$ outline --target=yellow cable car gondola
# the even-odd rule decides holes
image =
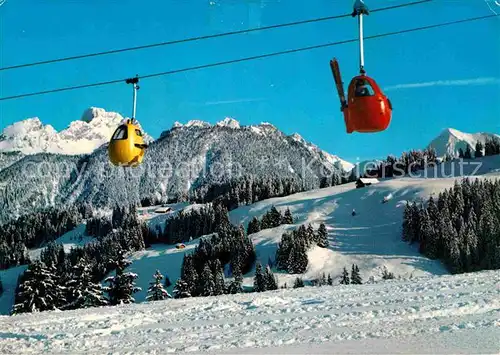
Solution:
[[[135,167],[142,163],[146,148],[148,147],[144,141],[142,131],[136,123],[135,117],[136,109],[136,98],[139,87],[137,84],[139,80],[138,77],[126,80],[127,84],[133,84],[133,111],[132,118],[128,120],[117,128],[111,138],[108,148],[109,161],[115,166],[130,167]]]

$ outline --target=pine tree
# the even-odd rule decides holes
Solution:
[[[318,281],[318,286],[322,286],[327,285],[327,282],[326,275],[327,274],[323,273],[322,274]]]
[[[314,244],[312,243],[318,244],[318,235],[316,234],[314,229],[311,224],[308,224],[307,228],[306,229],[306,240],[310,241],[309,242],[309,244]]]
[[[201,277],[199,281],[200,283],[200,295],[203,296],[210,296],[215,294],[215,284],[213,274],[208,264],[206,264],[201,275]]]
[[[389,279],[394,279],[395,277],[393,273],[388,271],[387,267],[384,266],[382,273],[382,279],[386,280]]]
[[[327,177],[321,177],[320,182],[320,189],[323,188],[329,187],[330,185]]]
[[[362,284],[362,280],[360,275],[358,266],[354,264],[352,265],[351,276],[351,284]]]
[[[265,274],[264,275],[266,286],[266,290],[277,290],[278,288],[278,283],[276,278],[269,265],[268,265],[265,270]]]
[[[459,273],[463,271],[462,265],[461,262],[461,256],[458,242],[458,238],[453,238],[449,240],[447,247],[447,254],[446,261],[449,267],[453,272],[454,273]]]
[[[172,298],[172,297],[164,288],[162,282],[163,276],[158,269],[155,273],[153,276],[153,279],[150,283],[148,288],[146,300],[149,301],[155,301],[164,300],[168,298]]]
[[[427,255],[429,244],[431,244],[431,249],[435,254],[434,237],[434,232],[433,225],[429,216],[426,209],[422,208],[420,211],[420,219],[418,235],[419,237],[419,246],[420,252]],[[431,257],[431,255],[428,256]]]
[[[464,156],[464,152],[462,148],[459,148],[459,158],[462,158],[463,160]]]
[[[291,248],[287,264],[287,271],[292,274],[301,274],[305,272],[307,268],[308,262],[307,252],[306,249],[305,242],[295,237],[293,240],[292,248]]]
[[[431,196],[429,199],[427,209],[428,214],[432,224],[434,225],[437,223],[439,216],[439,211],[437,206],[433,197]]]
[[[334,172],[332,175],[332,182],[331,186],[336,186],[341,184],[342,183],[342,179],[339,173],[338,172]],[[354,168],[353,171],[355,170]]]
[[[480,261],[481,269],[494,269],[497,261],[495,259],[495,251],[497,244],[496,237],[500,228],[496,223],[496,219],[493,214],[493,207],[489,200],[485,200],[482,207],[483,211],[479,220],[478,235],[478,243],[479,251],[482,256]]]
[[[51,241],[41,252],[40,256],[40,260],[47,266],[52,266],[56,267],[64,261],[65,256],[64,249],[62,244]]]
[[[454,227],[449,215],[449,210],[445,207],[441,212],[441,216],[438,225],[438,232],[440,236],[438,244],[438,255],[442,258],[446,258],[452,242],[452,240],[456,238],[457,232]]]
[[[222,266],[220,260],[216,259],[213,263],[212,271],[214,280],[214,290],[213,295],[221,295],[225,293],[225,283]]]
[[[297,288],[304,287],[304,283],[302,279],[302,278],[297,277],[294,282],[293,288]]]
[[[289,208],[287,208],[284,214],[281,224],[293,224],[294,222],[293,217]]]
[[[483,145],[479,140],[476,144],[475,151],[475,158],[479,158],[483,157]]]
[[[186,298],[191,297],[190,288],[190,287],[187,283],[187,282],[182,279],[178,279],[175,284],[173,292],[175,298]]]
[[[88,262],[85,258],[81,258],[73,268],[72,274],[67,284],[67,298],[68,304],[66,309],[76,309],[83,308],[104,306],[109,304],[104,296],[103,289],[100,283],[93,282],[92,277],[92,270]]]
[[[233,294],[240,293],[243,291],[242,287],[243,277],[239,268],[240,267],[237,267],[233,269],[233,279],[230,283],[228,287],[228,293]]]
[[[413,225],[414,227],[413,212],[413,205],[407,203],[405,206],[403,213],[403,227],[402,225],[403,232],[402,239],[407,242],[412,242],[414,238]]]
[[[308,230],[305,225],[300,225],[296,231],[293,231],[293,234],[297,243],[300,244],[304,244],[305,246],[309,246],[312,242],[312,236],[309,235]]]
[[[188,293],[193,297],[198,296],[198,275],[194,265],[193,255],[189,254],[185,254],[183,260],[181,271],[181,278],[188,286]],[[199,245],[202,245],[201,241]]]
[[[467,144],[466,150],[464,154],[464,159],[472,159],[472,152],[470,146]]]
[[[273,228],[278,226],[281,224],[282,216],[280,212],[279,212],[273,205],[268,213],[269,215],[269,227],[267,228]]]
[[[26,270],[22,276],[22,280],[18,287],[18,291],[15,298],[15,303],[11,314],[17,314],[27,312],[36,312],[59,309],[65,305],[65,301],[64,294],[65,288],[59,284],[58,277],[54,274],[55,268],[51,266],[47,266],[39,261],[34,261]]]
[[[288,233],[284,233],[278,246],[278,248],[276,252],[276,257],[275,257],[277,269],[280,270],[287,270],[288,264],[288,260],[292,246],[292,235]]]
[[[333,280],[330,274],[328,274],[327,280],[327,284],[331,286],[333,285]]]
[[[248,235],[259,232],[261,229],[260,222],[256,217],[252,217],[254,218],[249,222],[247,229],[247,235]]]
[[[350,283],[349,274],[346,268],[344,266],[340,282],[340,284],[342,284],[346,285]]]
[[[471,210],[471,215],[466,223],[464,241],[464,259],[463,263],[466,271],[473,271],[479,264],[480,259],[478,253],[478,239],[476,227],[476,219],[473,210]]]
[[[326,248],[329,246],[328,235],[328,231],[327,233],[326,227],[324,223],[321,223],[318,229],[317,233],[318,237],[318,241],[317,243],[319,247]]]
[[[115,263],[116,267],[116,275],[106,278],[105,282],[110,284],[103,289],[108,293],[108,302],[112,305],[126,304],[136,302],[132,295],[142,289],[139,287],[135,286],[135,281],[139,275],[131,272],[124,272],[125,268],[131,264],[131,262],[125,259],[120,255]]]
[[[257,262],[256,265],[254,280],[254,292],[263,292],[267,290],[267,281],[264,273],[262,270],[262,266],[260,262]]]

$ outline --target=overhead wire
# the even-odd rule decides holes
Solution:
[[[215,67],[255,60],[311,50],[339,45],[358,41],[358,38],[351,39],[292,49],[247,57],[195,66],[138,76],[143,79],[169,75],[202,69]],[[491,14],[482,16],[453,21],[396,31],[373,35],[364,37],[365,40],[387,37],[402,34],[443,27],[457,24],[471,22],[500,16]],[[72,90],[101,86],[124,82],[126,78],[119,79],[86,84],[66,87],[34,92],[3,97],[0,97],[0,101],[16,99],[33,96]]]
[[[41,61],[14,65],[0,68],[0,71],[4,71],[48,64],[68,61],[86,58],[102,56],[125,52],[141,50],[151,48],[171,45],[198,41],[216,38],[231,36],[245,33],[249,33],[274,29],[290,27],[300,25],[344,18],[352,16],[352,12],[348,14],[337,15],[292,22],[266,26],[228,32],[194,37],[157,43],[143,45],[124,48],[85,54],[45,60]],[[420,0],[413,2],[385,7],[372,10],[369,12],[379,12],[406,7],[416,5],[433,1],[434,0]]]

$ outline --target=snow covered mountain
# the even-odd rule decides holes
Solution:
[[[141,166],[131,170],[118,169],[109,163],[105,143],[91,154],[82,156],[57,154],[28,155],[0,172],[0,203],[0,220],[7,218],[9,214],[18,215],[34,208],[84,201],[97,206],[110,206],[116,203],[138,203],[143,197],[153,197],[163,199],[179,197],[183,198],[194,189],[231,181],[243,177],[259,179],[292,179],[305,189],[319,187],[320,176],[341,166],[349,166],[346,162],[335,156],[326,153],[295,135],[287,136],[269,123],[252,126],[241,126],[234,119],[226,119],[215,125],[196,120],[183,124],[177,123],[151,144]],[[56,137],[66,137],[68,141],[75,142],[70,137],[89,137],[78,131],[89,132],[85,129],[94,122],[94,118],[88,123],[81,121],[71,125],[69,131],[59,133]],[[38,129],[33,132],[40,132],[44,129]]]
[[[500,135],[489,133],[465,133],[452,128],[447,128],[427,146],[430,148],[435,148],[438,157],[443,157],[448,154],[453,157],[458,156],[460,147],[464,152],[468,146],[474,151],[477,142],[485,143],[489,139],[494,138],[500,139]]]
[[[32,118],[17,122],[5,128],[0,135],[0,152],[20,152],[24,154],[50,153],[70,155],[89,154],[99,147],[108,142],[116,128],[124,119],[120,114],[112,112],[106,112],[104,109],[92,107],[83,112],[81,119],[71,122],[68,128],[58,132],[50,125],[44,125],[39,118]]]
[[[296,133],[292,135],[291,134],[291,138],[305,145],[309,149],[313,152],[325,158],[333,165],[340,167],[347,172],[351,171],[355,165],[338,157],[320,149],[320,148],[313,144],[307,141],[301,136],[297,133]]]

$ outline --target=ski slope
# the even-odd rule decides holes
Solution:
[[[477,165],[465,165],[462,172],[458,166],[452,169],[451,163],[446,163],[438,171],[437,178],[417,177],[408,177],[382,180],[379,184],[357,189],[354,183],[300,193],[284,197],[264,200],[248,206],[243,206],[230,212],[230,219],[233,224],[246,226],[253,217],[261,217],[273,206],[282,211],[289,207],[295,219],[294,225],[284,225],[252,234],[251,238],[256,248],[257,258],[266,266],[269,260],[274,261],[276,251],[284,231],[296,229],[300,224],[311,223],[315,229],[322,223],[326,225],[329,235],[330,246],[326,249],[315,247],[308,252],[309,266],[303,275],[292,275],[275,271],[280,285],[292,285],[297,276],[311,281],[324,273],[338,279],[344,266],[350,270],[352,264],[358,264],[363,282],[380,280],[384,267],[398,278],[413,278],[423,276],[448,274],[439,260],[430,260],[419,253],[416,246],[411,246],[401,240],[401,230],[403,210],[407,201],[427,200],[431,196],[436,196],[442,191],[453,186],[456,180],[463,178],[458,175],[472,175]],[[134,263],[127,269],[138,274],[137,285],[143,289],[135,295],[136,301],[141,302],[145,299],[148,286],[156,269],[168,276],[173,284],[180,276],[183,254],[192,252],[200,240],[196,239],[186,244],[186,249],[180,250],[173,246],[155,245],[147,250],[134,253],[130,258]],[[475,161],[483,163],[471,178],[500,178],[500,155]],[[156,207],[151,207],[140,212],[144,220],[148,220],[152,226],[161,225],[168,216],[151,213]],[[253,272],[244,275],[243,285],[249,287],[253,286]],[[177,204],[172,206],[175,212],[186,205]],[[382,204],[384,197],[388,197],[388,203]],[[351,215],[353,208],[357,213],[356,217]],[[172,294],[173,285],[167,289]]]
[[[499,353],[500,346],[500,270],[467,274],[423,277],[417,280],[394,280],[365,285],[340,285],[271,291],[267,292],[214,297],[166,300],[148,303],[60,312],[47,312],[0,318],[0,353],[99,353],[140,354],[187,353],[237,354],[304,353],[467,353]]]

